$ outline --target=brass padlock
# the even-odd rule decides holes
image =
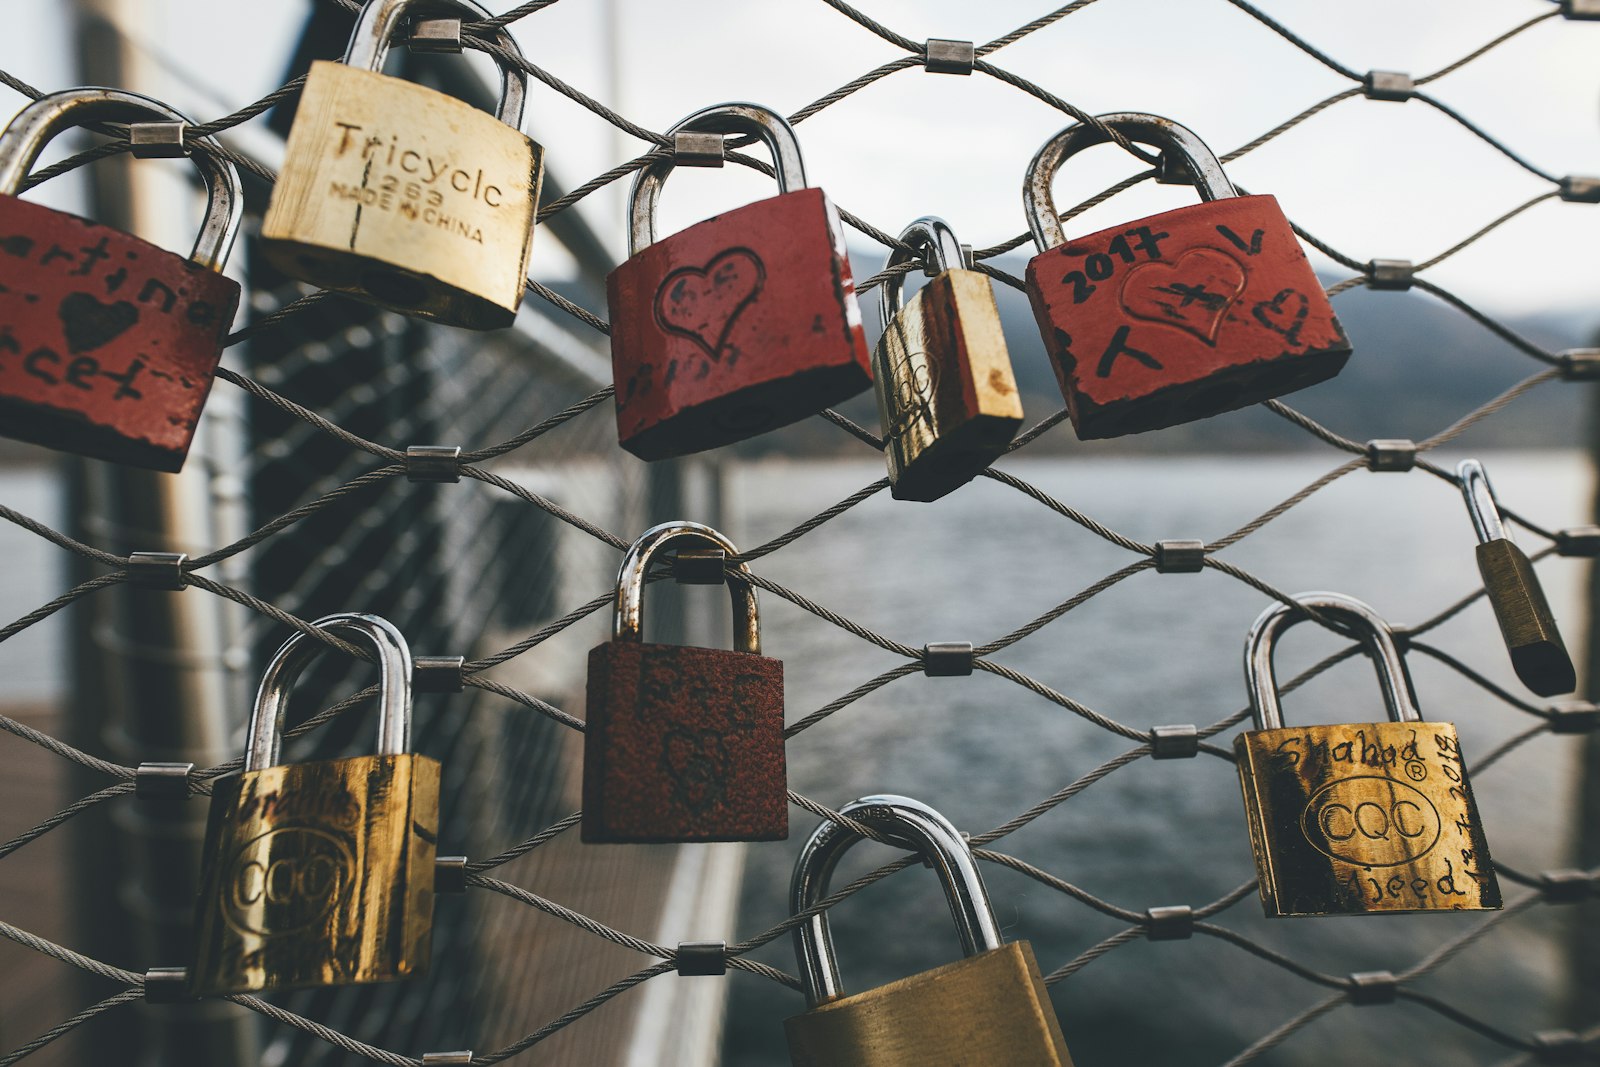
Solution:
[[[1023,412],[989,278],[965,267],[962,247],[944,220],[923,216],[900,234],[901,243],[926,252],[933,278],[902,307],[903,274],[890,274],[880,288],[883,333],[874,354],[874,377],[892,493],[895,498],[932,502],[967,482],[1004,453],[1021,424]],[[913,259],[913,251],[897,248],[890,253],[887,268]]]
[[[1509,530],[1502,521],[1498,504],[1481,463],[1473,458],[1460,462],[1457,472],[1471,519],[1480,542],[1476,549],[1478,568],[1517,676],[1530,690],[1544,697],[1573,691],[1577,686],[1576,672],[1530,559],[1513,541]]]
[[[1391,722],[1284,728],[1273,664],[1274,646],[1284,630],[1308,617],[1287,604],[1276,604],[1257,618],[1246,641],[1245,671],[1256,728],[1239,734],[1234,745],[1263,904],[1268,917],[1446,910],[1497,910],[1502,899],[1453,723],[1422,721],[1406,665],[1390,628],[1366,603],[1338,593],[1312,592],[1293,597],[1300,604],[1351,630],[1375,662]]]
[[[308,74],[261,233],[263,252],[289,276],[424,319],[481,330],[511,325],[522,297],[542,174],[543,149],[521,133],[527,72],[502,67],[502,93],[495,117],[446,94],[381,73],[391,39],[419,4],[409,0],[366,0],[342,62],[315,61]],[[427,0],[427,12],[456,11],[473,18],[490,17],[474,0]],[[520,56],[517,42],[502,29],[494,43]]]
[[[190,970],[191,990],[199,996],[269,989],[353,984],[405,978],[425,970],[430,955],[440,771],[437,760],[409,753],[412,659],[403,635],[388,622],[372,615],[343,613],[316,620],[316,627],[363,640],[376,650],[381,675],[378,755],[276,766],[283,714],[293,682],[323,646],[298,632],[279,648],[266,669],[252,713],[243,770],[215,781],[204,851],[205,864],[197,906],[195,963]]]
[[[1024,941],[1004,943],[971,849],[954,825],[919,800],[880,794],[856,800],[839,810],[897,845],[918,852],[940,878],[967,958],[860,993],[847,995],[842,992],[825,910],[812,916],[794,931],[801,976],[811,1010],[784,1023],[793,1067],[1072,1067],[1065,1041],[1030,946]],[[797,858],[790,893],[792,914],[807,912],[828,895],[828,880],[843,853],[861,838],[851,829],[829,820],[814,832]]]

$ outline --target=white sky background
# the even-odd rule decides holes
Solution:
[[[816,0],[565,0],[518,23],[515,32],[531,60],[650,129],[663,130],[692,110],[724,100],[751,100],[788,113],[902,53]],[[1071,119],[992,77],[930,75],[914,67],[889,76],[797,126],[811,179],[843,206],[893,233],[919,214],[942,214],[965,241],[981,248],[1025,232],[1020,193],[1025,165],[1042,142]],[[1549,187],[1431,107],[1355,99],[1342,102],[1233,164],[1229,174],[1253,192],[1274,192],[1295,221],[1354,258],[1428,258]],[[1092,112],[1147,109],[1189,125],[1221,155],[1350,84],[1223,0],[1101,0],[990,58]],[[1600,24],[1554,18],[1425,88],[1550,173],[1600,174]],[[276,88],[306,6],[302,0],[135,0],[146,46],[184,68],[185,81],[161,81],[156,64],[132,87],[163,96],[203,121]],[[1258,0],[1261,9],[1348,67],[1429,73],[1553,5],[1541,0]],[[1591,309],[1600,285],[1600,206],[1549,202],[1537,206],[1425,275],[1494,313]],[[647,147],[535,81],[525,129],[546,148],[548,167],[570,188]],[[1051,9],[1049,0],[859,0],[859,8],[907,36],[992,39]],[[0,67],[48,90],[74,81],[60,0],[6,0],[11,29],[0,43]],[[675,173],[663,198],[662,233],[772,192],[771,184],[745,167]],[[1056,185],[1065,207],[1143,166],[1104,146],[1072,160]],[[1069,232],[1087,232],[1191,201],[1187,190],[1145,184],[1069,224]],[[582,209],[619,258],[625,254],[624,181],[584,202]],[[535,241],[533,274],[549,278],[569,270],[554,243]],[[0,111],[15,110],[23,98],[0,87]],[[1344,270],[1312,253],[1317,264],[1343,277]],[[488,0],[498,12],[514,0]]]

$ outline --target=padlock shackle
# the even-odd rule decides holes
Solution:
[[[1023,189],[1024,207],[1032,237],[1041,252],[1065,243],[1067,238],[1057,213],[1051,190],[1056,173],[1069,157],[1087,148],[1110,142],[1103,129],[1081,123],[1064,128],[1041,147],[1026,171]],[[1095,118],[1131,141],[1160,149],[1163,153],[1176,152],[1186,160],[1202,200],[1208,202],[1238,196],[1215,154],[1193,131],[1169,119],[1149,113],[1105,113]]]
[[[412,658],[406,638],[392,623],[378,616],[360,613],[337,613],[314,621],[314,627],[362,640],[376,651],[380,675],[377,755],[400,755],[409,751],[412,710]],[[327,647],[298,631],[277,650],[265,669],[252,711],[243,766],[245,773],[277,764],[284,713],[294,683],[309,663]]]
[[[884,269],[915,259],[918,251],[924,252],[931,265],[924,271],[931,277],[949,270],[965,268],[965,259],[961,244],[947,222],[936,216],[923,216],[912,222],[899,236],[899,240],[910,248],[892,248]],[[905,274],[896,273],[889,276],[880,285],[880,309],[883,328],[887,330],[901,309]]]
[[[1349,627],[1375,665],[1390,720],[1398,722],[1422,721],[1410,675],[1391,628],[1370,606],[1352,597],[1333,592],[1309,592],[1293,595],[1294,601]],[[1288,604],[1275,604],[1257,617],[1248,634],[1245,647],[1244,668],[1256,730],[1280,729],[1284,725],[1273,660],[1277,641],[1287,629],[1309,618]]]
[[[641,642],[643,638],[643,588],[652,557],[668,545],[695,542],[721,549],[731,557],[737,555],[737,550],[731,541],[712,527],[682,520],[660,524],[646,531],[625,553],[618,575],[613,620],[613,640]],[[739,562],[725,566],[725,576],[735,615],[734,647],[736,651],[759,654],[761,650],[757,592],[748,579],[750,573],[746,564]]]
[[[855,800],[840,809],[840,813],[884,835],[894,844],[918,853],[940,878],[966,957],[1001,947],[1004,942],[972,850],[955,826],[936,810],[919,801],[898,795],[874,795]],[[827,896],[832,873],[845,852],[863,838],[838,822],[825,821],[813,832],[798,857],[791,881],[790,914],[805,912]],[[809,1008],[844,996],[829,930],[827,912],[822,910],[793,930],[799,967]]]
[[[680,132],[745,133],[759,137],[772,151],[780,194],[806,188],[807,181],[798,140],[793,129],[782,115],[761,105],[744,102],[733,102],[713,106],[694,113],[679,122],[668,131],[669,139]],[[658,208],[662,185],[676,164],[669,156],[646,167],[635,179],[630,195],[629,257],[635,255],[655,242],[654,218]]]
[[[194,125],[186,116],[159,100],[127,90],[103,87],[82,87],[48,94],[24,107],[0,133],[0,193],[16,195],[47,143],[64,131],[97,122],[174,121]],[[244,211],[243,185],[233,164],[211,151],[193,151],[192,146],[199,141],[220,152],[220,147],[211,137],[197,137],[186,129],[184,135],[186,146],[208,189],[208,210],[189,257],[198,266],[221,272],[231,251]]]
[[[1475,459],[1467,459],[1460,462],[1457,472],[1461,488],[1473,526],[1480,543],[1487,543],[1497,540],[1514,540],[1508,527],[1504,524],[1495,495],[1481,462]]]
[[[493,14],[474,0],[367,0],[359,14],[343,59],[344,65],[381,73],[393,41],[409,16],[459,14],[477,21],[492,19]],[[520,68],[514,70],[497,60],[501,79],[501,95],[495,114],[501,122],[521,132],[524,118],[529,76],[527,71]],[[520,46],[506,29],[501,28],[493,39],[496,44],[519,57],[523,55]]]

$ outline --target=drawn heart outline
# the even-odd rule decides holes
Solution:
[[[1252,309],[1252,315],[1261,325],[1283,336],[1290,346],[1299,345],[1299,335],[1309,312],[1309,301],[1304,294],[1290,287],[1278,292],[1273,298],[1256,303]],[[1295,310],[1291,313],[1285,312],[1285,304],[1291,297],[1296,301]],[[1286,325],[1279,321],[1286,313],[1289,319]]]
[[[1140,264],[1126,273],[1119,297],[1123,310],[1132,317],[1180,329],[1213,346],[1227,312],[1243,292],[1246,284],[1245,268],[1237,259],[1222,249],[1202,245],[1184,252],[1171,262],[1157,261]]]
[[[693,339],[712,361],[720,361],[722,350],[739,316],[761,293],[765,283],[765,268],[760,258],[749,248],[735,247],[715,255],[703,268],[685,267],[673,271],[664,278],[655,295],[654,312],[658,324],[664,331]]]
[[[88,293],[72,292],[61,301],[58,310],[69,352],[75,354],[99,348],[118,337],[138,322],[139,312],[133,304],[126,301],[104,304]]]

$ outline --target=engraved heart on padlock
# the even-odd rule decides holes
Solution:
[[[1175,327],[1191,334],[1207,344],[1213,344],[1229,309],[1245,290],[1245,268],[1233,257],[1220,249],[1201,247],[1184,252],[1172,263],[1148,262],[1135,267],[1127,273],[1120,294],[1121,307],[1131,317]]]
[[[663,739],[662,764],[672,782],[674,798],[696,813],[723,802],[726,793],[729,757],[725,738],[716,730],[694,729],[675,724],[667,729]]]
[[[69,352],[75,354],[99,348],[115,339],[137,323],[139,318],[138,308],[125,300],[108,305],[83,292],[74,292],[65,297],[60,304],[58,310]]]
[[[732,248],[717,255],[702,268],[686,267],[670,272],[657,289],[654,306],[657,323],[664,331],[693,339],[713,361],[720,361],[722,350],[738,317],[761,293],[765,279],[765,266],[753,251],[743,248]]]

